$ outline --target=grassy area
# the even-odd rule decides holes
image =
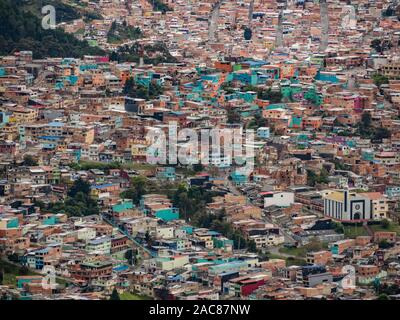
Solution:
[[[295,256],[298,257],[305,257],[307,253],[308,252],[312,251],[316,251],[326,249],[328,248],[328,244],[324,242],[321,242],[314,240],[309,243],[303,246],[299,247],[295,247],[291,248],[283,247],[279,249],[279,252],[289,255]]]
[[[301,258],[292,258],[290,257],[286,259],[286,265],[287,267],[295,265],[298,266],[302,266],[307,264],[305,260]]]
[[[157,166],[152,164],[144,163],[137,163],[132,162],[128,163],[124,163],[122,166],[122,168],[126,169],[137,170],[151,170],[156,168]]]
[[[367,231],[363,226],[351,225],[345,225],[343,226],[344,230],[344,234],[346,238],[355,238],[359,236],[368,236],[368,232]]]
[[[92,161],[83,161],[83,160],[78,163],[72,163],[71,162],[70,167],[76,170],[85,170],[96,169],[103,170],[118,169],[123,168],[121,169],[142,170],[151,170],[156,168],[156,165],[145,163],[138,163],[130,162],[122,164],[117,162],[105,163],[106,162]]]
[[[123,292],[125,293],[120,294],[120,299],[123,300],[152,300],[152,298],[147,296],[140,295],[128,292]]]
[[[269,253],[268,256],[269,259],[281,259],[286,261],[286,266],[288,267],[294,265],[300,266],[305,265],[306,265],[306,261],[303,258],[285,257],[275,254]]]
[[[38,273],[33,272],[27,268],[20,266],[16,266],[6,261],[0,259],[0,270],[4,271],[3,276],[3,285],[16,286],[16,277],[18,276],[37,275]]]
[[[386,228],[382,225],[370,225],[370,227],[374,232],[381,231],[396,232],[398,236],[399,234],[400,236],[400,225],[396,224],[397,223],[390,222]]]

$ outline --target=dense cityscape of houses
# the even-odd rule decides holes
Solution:
[[[0,58],[0,298],[5,299],[131,299],[209,300],[400,299],[400,20],[400,7],[388,0],[368,1],[328,1],[329,26],[324,26],[320,1],[272,1],[266,0],[210,1],[162,0],[171,9],[164,12],[154,10],[151,1],[88,1],[80,1],[102,15],[103,19],[90,22],[81,19],[60,23],[58,27],[111,53],[103,56],[63,57],[34,59],[35,49],[14,52]],[[249,175],[236,171],[227,155],[210,156],[208,165],[150,164],[147,157],[154,142],[148,135],[155,129],[168,133],[168,125],[173,122],[180,130],[231,129],[254,130],[255,140],[245,146],[254,152],[254,168]],[[140,45],[137,62],[113,57],[132,44]],[[139,27],[141,35],[136,39],[123,39],[121,29]],[[112,35],[120,41],[110,41],[110,30],[121,30]],[[178,140],[178,147],[186,146],[187,140]]]

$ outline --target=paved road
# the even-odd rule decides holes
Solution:
[[[217,19],[218,20],[220,9],[221,3],[222,5],[222,0],[219,0],[213,7],[210,16],[210,20],[208,34],[209,39],[207,39],[211,42],[215,42],[216,40],[215,34],[217,29],[218,23]]]

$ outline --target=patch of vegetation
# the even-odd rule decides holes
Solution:
[[[251,85],[247,85],[242,88],[242,91],[246,92],[249,91],[253,91],[257,93],[257,98],[263,100],[268,100],[271,104],[280,103],[282,102],[282,97],[283,99],[282,93],[279,91],[274,91],[270,88],[268,88],[256,87]]]
[[[131,76],[126,82],[123,91],[124,94],[132,98],[139,98],[147,100],[154,99],[158,98],[163,92],[164,91],[163,87],[157,84],[156,82],[152,81],[150,82],[148,87],[145,86],[141,84],[137,84]]]
[[[256,129],[258,128],[267,126],[267,120],[260,115],[262,114],[257,113],[253,116],[255,117],[249,122],[248,127],[250,129]]]
[[[25,155],[23,159],[23,165],[26,166],[38,166],[38,162],[35,160],[33,156],[29,155]]]
[[[311,240],[311,242],[303,246],[299,247],[283,247],[279,249],[279,252],[289,255],[291,255],[299,257],[305,257],[308,252],[317,251],[325,249],[329,248],[328,247],[327,243],[319,241],[316,238]]]
[[[128,292],[123,292],[123,293],[119,295],[121,301],[122,300],[154,300],[151,297]]]
[[[389,83],[389,79],[385,76],[378,73],[377,73],[372,76],[372,77],[374,84],[378,87],[379,87],[383,84],[387,84]]]
[[[385,219],[383,220],[382,220],[381,224],[374,225],[370,225],[370,227],[374,232],[385,231],[392,232],[396,232],[398,236],[399,234],[400,236],[400,225],[394,222],[389,222],[389,221]]]
[[[372,48],[378,53],[382,53],[385,51],[390,50],[393,46],[391,40],[387,39],[372,39],[370,47]]]
[[[121,168],[121,164],[117,162],[106,163],[102,162],[90,161],[81,161],[77,163],[73,163],[69,164],[70,167],[75,170],[85,170],[96,169],[100,170],[107,171],[111,169],[117,169]]]
[[[391,137],[391,133],[387,128],[381,127],[376,127],[372,126],[372,118],[370,113],[368,112],[363,112],[361,120],[358,126],[358,133],[361,137],[366,139],[370,139],[374,141],[382,141],[382,139],[389,138]]]
[[[126,45],[119,47],[117,51],[113,51],[110,56],[111,61],[116,61],[120,63],[125,62],[134,62],[138,63],[140,61],[140,57],[143,56],[144,63],[156,65],[162,63],[173,63],[177,62],[177,59],[171,55],[168,49],[165,44],[161,42],[158,42],[152,45],[146,45],[142,47],[139,43],[135,43],[130,46]]]
[[[99,214],[99,208],[96,200],[91,197],[90,192],[91,188],[89,183],[80,178],[73,182],[73,184],[69,190],[66,200],[49,204],[46,209],[47,211],[55,213],[65,213],[69,216],[84,216],[96,214]]]
[[[77,39],[72,35],[58,29],[52,30],[46,30],[42,28],[40,19],[35,15],[28,11],[23,10],[23,6],[20,1],[0,0],[0,55],[6,55],[19,50],[26,50],[31,51],[33,47],[33,58],[38,59],[48,57],[81,57],[86,54],[91,55],[104,55],[105,53],[102,49],[95,47],[90,47],[86,41],[81,41]]]
[[[300,258],[297,258],[289,257],[287,258],[286,259],[286,265],[287,267],[295,265],[296,266],[303,266],[307,264],[305,260]]]
[[[168,11],[172,11],[172,8],[171,8],[166,4],[162,1],[160,0],[148,0],[149,3],[153,6],[153,10],[156,11],[160,11],[164,14]]]
[[[126,21],[125,20],[122,24],[118,24],[114,20],[107,35],[107,42],[113,44],[120,43],[126,40],[134,40],[138,39],[142,37],[142,33],[140,29],[140,28],[127,25]]]
[[[35,275],[38,274],[31,271],[26,267],[24,266],[17,266],[13,264],[2,259],[0,259],[0,285],[3,285],[16,286],[16,277],[19,276]]]
[[[232,124],[236,124],[241,122],[241,116],[239,112],[235,109],[233,108],[229,108],[227,111],[227,123]]]
[[[310,186],[314,186],[317,184],[325,184],[329,182],[328,178],[329,176],[329,174],[325,168],[322,168],[320,174],[317,175],[314,171],[310,170],[307,170],[307,184]]]
[[[343,225],[344,231],[344,236],[347,238],[355,238],[359,236],[367,236],[369,235],[366,229],[361,225],[354,224],[352,225]]]

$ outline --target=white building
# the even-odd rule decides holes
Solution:
[[[264,198],[264,207],[274,206],[273,205],[281,207],[288,207],[294,203],[294,193],[292,192],[271,192],[269,193],[263,194]]]

